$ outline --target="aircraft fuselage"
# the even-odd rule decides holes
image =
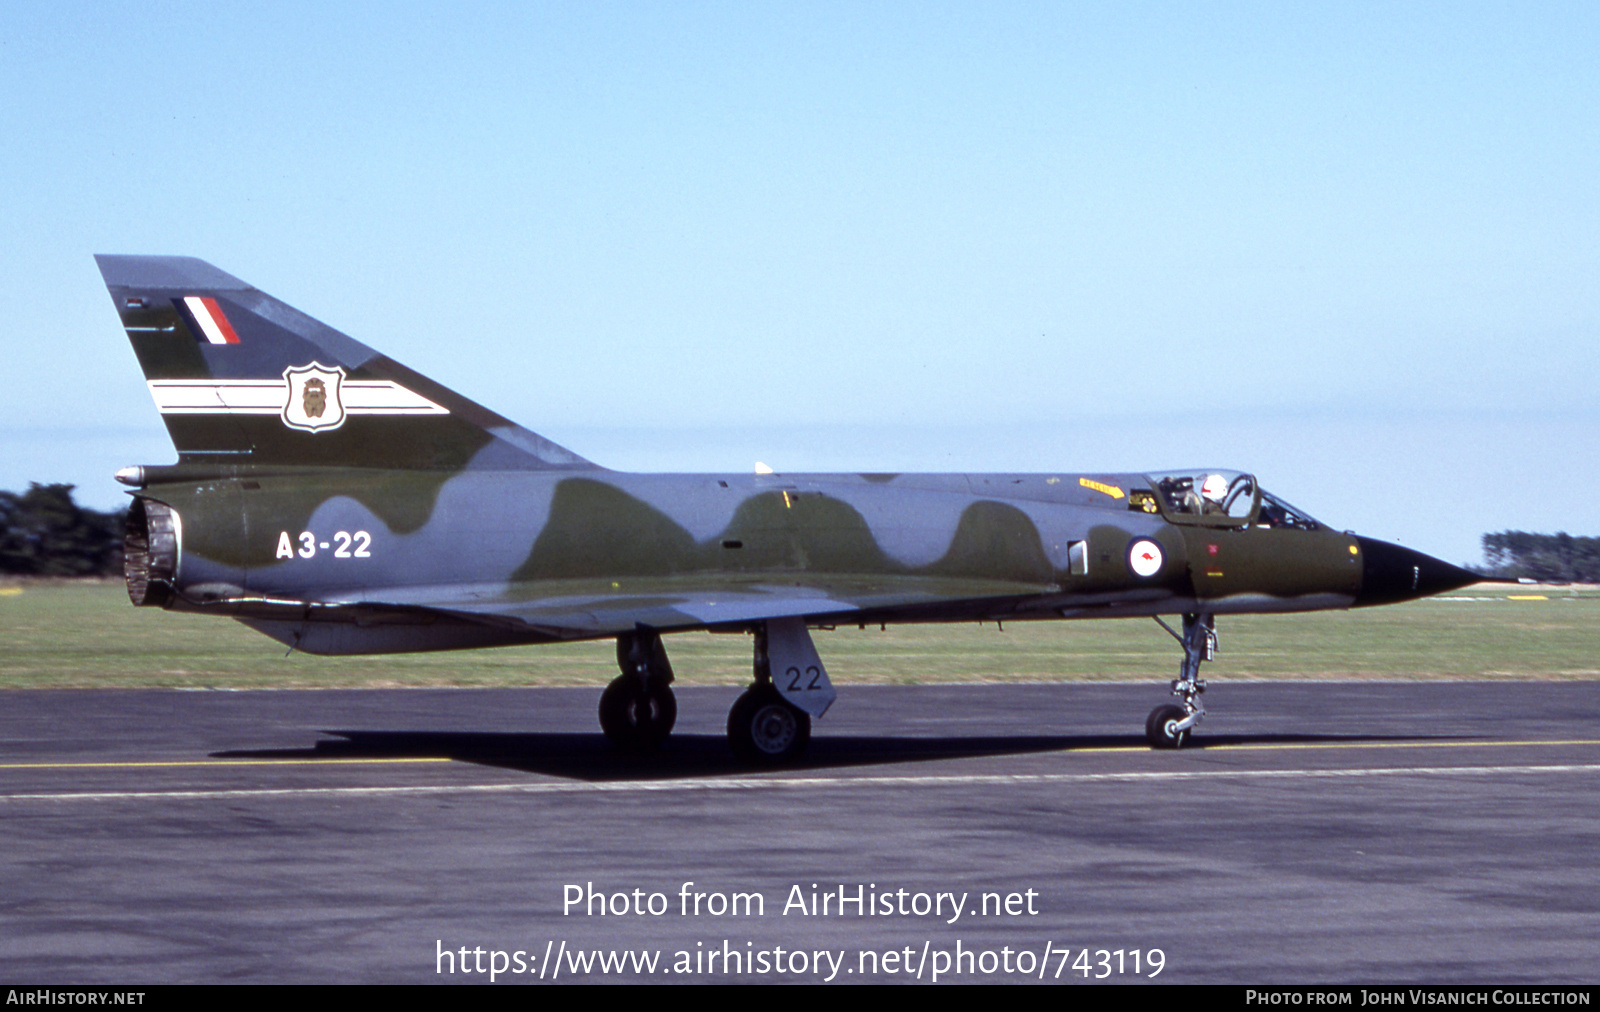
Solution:
[[[296,602],[307,606],[307,620],[322,624],[345,606],[448,609],[452,603],[503,601],[508,622],[484,627],[490,639],[507,642],[611,636],[643,624],[664,632],[749,623],[753,615],[805,614],[813,622],[916,622],[1310,610],[1352,606],[1361,594],[1364,556],[1359,539],[1318,525],[1313,529],[1270,526],[1255,505],[1239,517],[1168,517],[1142,474],[631,474],[615,472],[319,470],[279,473],[246,469],[204,481],[162,481],[185,470],[150,468],[142,495],[171,507],[180,517],[181,547],[174,583],[180,605],[280,623]],[[382,633],[360,637],[299,639],[306,651],[371,650]],[[396,636],[396,650],[428,645],[412,633]],[[381,625],[396,633],[407,624],[398,610]],[[450,634],[437,647],[478,645]],[[513,614],[528,635],[510,636]]]

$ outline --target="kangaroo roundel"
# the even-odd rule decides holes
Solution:
[[[314,432],[340,428],[346,416],[341,397],[341,387],[345,374],[341,366],[330,369],[315,362],[305,366],[287,368],[284,373],[287,391],[287,397],[281,416],[285,425],[291,428]]]
[[[1153,541],[1146,539],[1138,539],[1131,544],[1129,551],[1130,567],[1137,576],[1147,578],[1156,574],[1162,566],[1163,558],[1160,546]]]

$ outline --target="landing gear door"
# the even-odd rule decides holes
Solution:
[[[770,619],[766,622],[767,640],[767,658],[773,684],[789,703],[813,717],[821,717],[836,698],[836,691],[830,681],[803,618]]]

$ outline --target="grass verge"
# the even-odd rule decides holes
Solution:
[[[294,653],[230,620],[131,607],[119,581],[39,581],[0,585],[0,688],[90,688],[117,687],[238,688],[601,685],[616,674],[612,641],[371,657],[317,657]],[[1362,611],[1218,618],[1221,652],[1205,673],[1218,679],[1600,679],[1600,587],[1510,588],[1486,585],[1423,601]],[[1180,655],[1176,643],[1148,618],[976,625],[843,628],[814,634],[834,682],[897,684],[951,682],[1158,680],[1174,676]],[[666,638],[676,674],[682,684],[743,684],[749,680],[750,644],[748,636],[687,633]]]

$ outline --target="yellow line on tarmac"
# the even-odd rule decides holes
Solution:
[[[456,761],[447,757],[399,758],[309,759],[285,759],[172,761],[95,762],[0,764],[0,769],[44,769],[111,768],[192,767],[327,765],[445,763]]]

